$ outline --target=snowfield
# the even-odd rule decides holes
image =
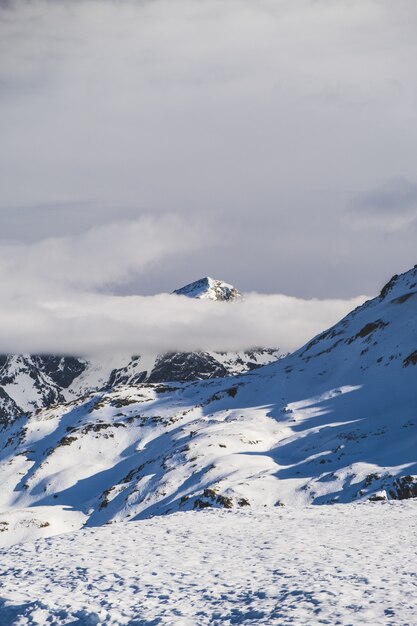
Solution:
[[[280,507],[259,512],[214,510],[179,513],[137,522],[119,523],[19,545],[1,552],[0,622],[2,626],[69,625],[191,626],[225,624],[313,626],[317,624],[411,626],[416,624],[417,561],[416,556],[417,503],[410,501],[321,506],[299,509]]]

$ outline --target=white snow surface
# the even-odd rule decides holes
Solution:
[[[53,536],[81,528],[87,517],[81,512],[57,505],[53,508],[53,515],[50,507],[33,507],[25,509],[16,509],[8,510],[7,513],[0,513],[0,546],[9,545],[11,537],[13,543],[21,543],[39,538]]]
[[[76,625],[81,626],[189,626],[222,625],[313,626],[321,624],[345,626],[411,626],[416,623],[417,603],[416,596],[417,574],[415,538],[417,530],[417,505],[412,502],[338,505],[297,509],[283,507],[257,512],[210,511],[181,513],[137,522],[115,524],[20,545],[1,552],[0,601],[0,623],[4,626]]]

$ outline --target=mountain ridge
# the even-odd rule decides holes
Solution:
[[[7,521],[13,538],[17,512],[25,511],[27,527],[33,527],[40,514],[52,525],[48,532],[54,532],[54,509],[61,521],[65,510],[76,512],[84,525],[90,526],[175,512],[208,508],[259,508],[281,506],[298,506],[409,498],[417,495],[417,418],[416,353],[417,345],[417,267],[389,282],[379,296],[365,303],[291,355],[243,375],[199,381],[119,385],[23,416],[4,429],[0,461],[0,472],[3,488],[0,497],[0,520]]]

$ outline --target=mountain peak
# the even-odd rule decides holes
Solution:
[[[414,265],[414,267],[400,275],[396,274],[384,285],[379,295],[380,299],[385,299],[389,296],[391,298],[396,295],[396,296],[410,292],[414,294],[417,283],[417,265]]]
[[[174,291],[173,294],[182,295],[193,298],[204,299],[208,299],[218,301],[232,301],[240,298],[242,294],[233,286],[221,280],[214,279],[207,276],[184,286]]]

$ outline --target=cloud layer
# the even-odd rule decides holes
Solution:
[[[360,298],[349,300],[304,300],[281,295],[247,294],[243,301],[232,304],[197,300],[165,293],[152,296],[129,296],[116,294],[113,290],[134,276],[146,273],[153,263],[169,263],[172,257],[198,250],[203,235],[196,224],[193,228],[176,217],[167,215],[101,225],[82,234],[44,240],[30,244],[0,244],[0,282],[3,286],[0,313],[0,353],[46,353],[84,355],[103,353],[157,353],[169,351],[208,350],[222,351],[244,349],[260,346],[281,348],[284,352],[294,349],[315,334],[336,321],[364,299]],[[187,238],[183,234],[187,225]]]
[[[402,177],[398,177],[389,180],[376,188],[358,195],[354,200],[350,208],[350,217],[356,219],[359,227],[378,228],[389,231],[401,231],[406,227],[415,226],[417,222],[417,184]]]
[[[334,323],[356,306],[364,301],[363,297],[348,300],[304,300],[281,295],[247,294],[243,301],[231,304],[189,299],[183,296],[164,294],[152,296],[120,296],[72,294],[72,297],[30,302],[21,298],[17,302],[17,307],[3,306],[0,312],[0,353],[44,353],[82,355],[117,353],[158,353],[172,351],[215,350],[219,351],[240,350],[256,347],[278,347],[283,352],[292,351],[316,334]]]
[[[143,216],[139,219],[107,223],[97,226],[77,235],[70,235],[50,238],[32,243],[3,243],[0,247],[0,276],[4,295],[8,293],[26,295],[38,291],[40,295],[65,292],[71,289],[78,290],[94,290],[117,286],[118,284],[128,282],[131,277],[142,274],[156,264],[169,261],[172,257],[198,250],[210,234],[206,228],[203,234],[197,223],[177,216],[167,215]]]
[[[401,179],[417,185],[416,134],[417,83],[415,76],[417,3],[413,0],[198,0],[53,0],[16,0],[0,3],[0,187],[0,237],[24,243],[81,233],[98,225],[139,218],[144,214],[176,214],[184,221],[183,243],[187,242],[192,216],[208,234],[200,240],[198,255],[191,249],[167,263],[163,257],[123,286],[125,293],[164,291],[202,275],[224,276],[246,291],[284,292],[301,297],[346,298],[360,292],[373,292],[390,275],[415,264],[416,222],[402,211],[401,196],[393,196],[392,213],[401,212],[400,220],[384,211],[362,212],[347,210],[360,195],[369,207],[374,193],[389,181]]]

